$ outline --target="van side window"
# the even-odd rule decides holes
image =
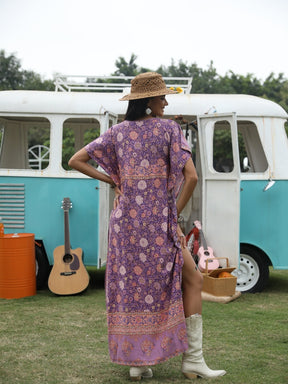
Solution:
[[[268,164],[262,144],[259,135],[257,127],[254,122],[248,121],[243,121],[239,120],[241,121],[237,121],[238,136],[239,152],[240,160],[241,172],[264,172],[268,169]]]
[[[216,171],[222,173],[229,173],[233,171],[234,167],[232,146],[231,131],[231,124],[227,121],[217,121],[214,126],[213,143],[213,166]]]
[[[0,149],[0,168],[15,169],[36,169],[41,170],[46,168],[49,164],[50,140],[50,123],[46,118],[38,117],[1,116],[0,117],[0,140],[1,144]]]
[[[68,162],[72,155],[84,146],[98,137],[100,133],[100,126],[99,121],[93,118],[71,118],[64,121],[63,128],[63,134],[62,157],[62,167],[66,170],[70,170],[72,169],[68,166]],[[93,166],[97,166],[96,162],[91,161]]]

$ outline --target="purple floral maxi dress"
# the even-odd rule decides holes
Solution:
[[[86,151],[110,176],[121,189],[124,195],[119,198],[119,204],[111,214],[109,228],[109,241],[106,271],[106,295],[109,347],[111,360],[118,364],[135,366],[154,365],[183,352],[187,349],[187,339],[181,288],[183,257],[176,233],[177,223],[176,196],[183,180],[183,167],[191,155],[189,147],[178,124],[171,120],[154,118],[141,121],[124,121],[112,127],[94,141],[86,146]]]

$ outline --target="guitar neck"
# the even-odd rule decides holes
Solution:
[[[201,228],[200,230],[201,244],[202,244],[204,249],[207,249],[207,245],[203,232]]]
[[[69,226],[69,213],[68,211],[64,211],[64,234],[65,240],[64,244],[65,250],[65,255],[70,254],[71,247],[70,243]]]

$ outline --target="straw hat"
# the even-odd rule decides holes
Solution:
[[[167,88],[165,83],[161,75],[155,72],[147,72],[138,75],[133,79],[131,81],[131,92],[120,99],[121,101],[130,100],[140,99],[145,98],[165,95],[170,94],[177,94],[178,92]]]

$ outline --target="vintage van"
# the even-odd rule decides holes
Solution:
[[[207,244],[212,247],[215,256],[228,258],[231,266],[236,266],[237,290],[244,292],[257,292],[263,289],[268,280],[270,264],[275,269],[288,269],[288,257],[285,250],[288,221],[288,141],[284,126],[288,116],[282,107],[271,101],[248,95],[190,94],[191,79],[170,78],[165,80],[172,86],[181,86],[183,90],[181,94],[167,96],[168,106],[165,110],[167,118],[181,117],[182,128],[190,144],[199,177],[199,181],[192,198],[183,213],[185,230],[189,231],[196,219],[201,221]],[[104,266],[106,259],[108,221],[114,192],[104,184],[69,169],[68,160],[73,153],[117,122],[122,120],[127,107],[126,102],[120,102],[121,92],[127,92],[127,78],[110,79],[108,83],[91,79],[60,77],[56,80],[56,92],[36,91],[0,91],[0,215],[3,219],[6,233],[27,232],[36,234],[37,283],[40,288],[48,278],[49,268],[53,263],[53,250],[59,245],[64,244],[64,221],[61,206],[63,199],[69,197],[72,204],[69,214],[71,248],[81,247],[84,252],[84,262],[86,266]],[[221,151],[225,141],[226,152]]]

